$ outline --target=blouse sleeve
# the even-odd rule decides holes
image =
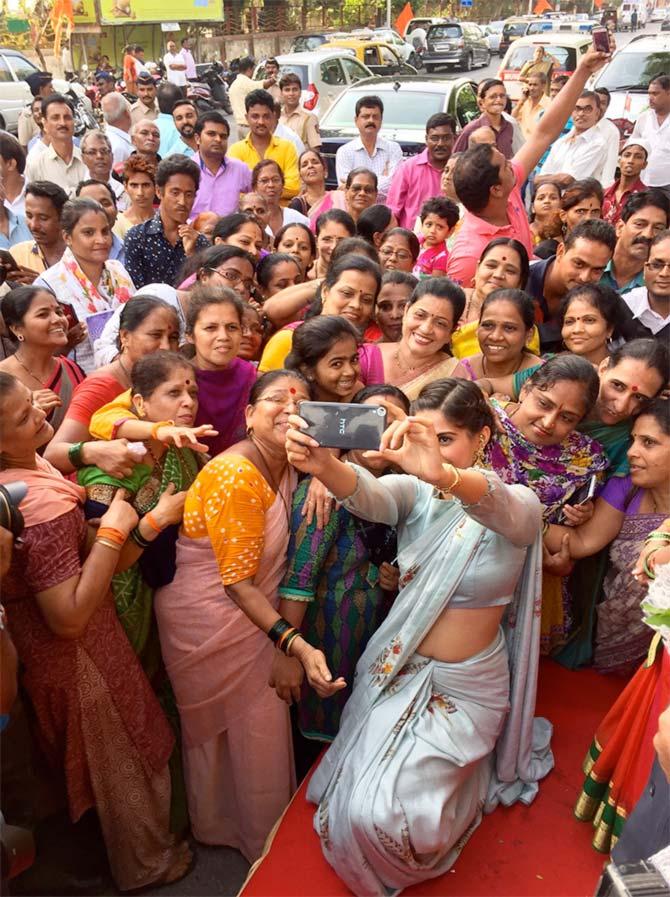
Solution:
[[[96,439],[109,441],[116,438],[117,429],[125,420],[138,418],[131,408],[131,391],[127,390],[94,413],[91,418],[89,428],[90,435]]]
[[[275,495],[256,467],[248,460],[238,455],[221,455],[206,466],[198,477],[193,488],[217,563],[223,585],[231,585],[256,576],[264,546],[265,524],[265,515],[274,501]],[[184,522],[187,523],[185,508]]]
[[[54,587],[80,573],[81,568],[80,547],[85,530],[83,514],[80,509],[76,509],[48,522],[26,527],[22,536],[24,544],[21,551],[26,553],[26,560],[23,577],[23,583],[34,595]]]
[[[66,413],[66,419],[74,420],[83,424],[88,428],[90,424],[91,417],[96,410],[106,403],[111,401],[115,395],[123,392],[123,387],[110,377],[101,377],[89,376],[76,388]]]
[[[279,592],[282,598],[297,601],[312,602],[316,594],[318,583],[324,570],[325,563],[337,536],[342,510],[338,508],[334,509],[325,527],[319,529],[315,519],[308,526],[306,517],[301,514],[311,480],[309,477],[302,482],[296,491],[292,510],[291,531],[288,550],[289,565]]]
[[[407,475],[386,475],[377,479],[368,471],[354,464],[350,464],[358,476],[355,491],[341,502],[351,513],[365,520],[396,526],[404,521],[410,514],[417,500],[417,481],[415,477]]]
[[[508,485],[503,483],[495,472],[489,471],[479,471],[485,475],[488,484],[486,492],[478,502],[469,505],[463,504],[464,509],[468,516],[495,532],[501,535],[518,547],[525,547],[531,545],[542,528],[542,506],[536,494],[529,488],[520,484]]]
[[[606,484],[600,493],[599,497],[603,499],[612,507],[621,512],[625,512],[628,499],[632,491],[632,482],[630,476],[624,477],[612,477]]]

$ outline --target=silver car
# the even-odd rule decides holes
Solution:
[[[16,49],[0,48],[0,129],[16,134],[18,125],[18,117],[21,110],[30,104],[33,98],[29,87],[25,79],[32,74],[41,70]],[[61,79],[53,79],[53,87],[56,92],[65,95],[74,94],[90,113],[91,107],[90,101],[86,98],[84,89],[80,84],[67,82]]]
[[[280,67],[280,77],[290,72],[297,74],[301,81],[302,88],[301,103],[304,108],[320,117],[327,111],[343,90],[359,81],[372,76],[372,72],[362,63],[354,57],[353,52],[342,48],[330,49],[325,46],[314,51],[280,55],[275,57]],[[266,77],[264,63],[260,63],[254,73],[254,80],[263,81]]]

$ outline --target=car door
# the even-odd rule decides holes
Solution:
[[[466,81],[457,85],[455,91],[453,88],[449,98],[447,111],[455,118],[461,129],[479,116],[480,112],[478,105],[476,92],[477,88],[474,82]]]
[[[349,84],[354,84],[371,76],[371,71],[357,60],[352,57],[345,57],[342,60],[344,70]]]
[[[396,75],[400,70],[401,63],[395,52],[388,46],[381,45],[378,47],[380,56],[381,68],[379,74],[388,75]]]
[[[487,59],[488,44],[484,34],[480,28],[476,25],[470,25],[469,28],[471,40],[475,48],[474,58],[480,62],[485,62]]]
[[[26,61],[11,54],[0,53],[0,115],[5,123],[0,122],[1,127],[16,134],[18,117],[20,110],[29,103],[32,97],[27,82],[18,79],[10,62]],[[33,65],[25,74],[29,74],[37,70]]]
[[[322,61],[319,65],[319,79],[320,83],[318,87],[320,96],[320,115],[326,111],[347,85],[341,58],[333,57]]]

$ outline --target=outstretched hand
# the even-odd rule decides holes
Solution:
[[[218,431],[208,424],[204,424],[197,427],[184,427],[167,424],[157,428],[155,435],[157,440],[166,444],[172,444],[179,448],[187,447],[195,451],[204,453],[209,451],[209,447],[205,444],[198,441],[200,437],[214,437],[218,435]]]
[[[415,415],[399,421],[393,421],[383,433],[379,451],[364,452],[364,456],[372,460],[384,460],[401,468],[406,472],[414,475],[426,482],[432,484],[438,483],[443,473],[443,461],[437,436],[433,424],[428,420]]]

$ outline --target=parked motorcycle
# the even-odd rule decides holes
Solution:
[[[227,86],[224,76],[223,66],[217,62],[213,62],[206,66],[198,66],[198,72],[197,81],[192,80],[189,84],[189,97],[194,101],[200,112],[208,111],[212,109],[218,109],[227,114],[232,114],[232,107],[229,100]]]

